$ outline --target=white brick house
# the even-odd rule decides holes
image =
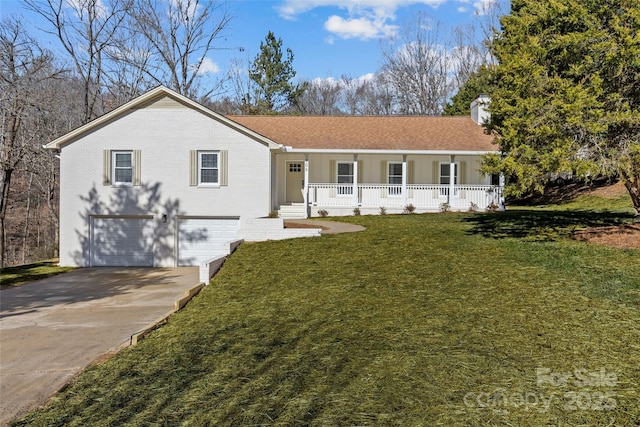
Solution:
[[[48,144],[47,148],[59,151],[61,160],[60,221],[60,264],[79,266],[119,265],[173,266],[194,264],[209,256],[227,242],[235,239],[258,240],[318,234],[315,230],[282,230],[282,222],[261,220],[271,212],[281,210],[283,216],[308,217],[325,208],[332,215],[352,214],[356,206],[364,213],[376,213],[383,206],[391,213],[411,203],[420,211],[436,210],[445,200],[455,209],[468,209],[472,203],[482,209],[496,200],[500,188],[476,172],[481,154],[494,150],[489,136],[469,118],[398,117],[372,118],[336,117],[224,117],[164,87],[159,87]]]

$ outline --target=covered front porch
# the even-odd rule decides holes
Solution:
[[[477,171],[482,153],[471,152],[451,154],[442,152],[384,153],[378,151],[373,153],[318,152],[288,153],[277,156],[274,165],[277,177],[275,185],[276,209],[282,218],[304,218],[324,215],[339,216],[354,215],[354,210],[362,214],[372,214],[412,212],[465,211],[481,211],[500,208],[503,203],[502,193],[503,183],[500,177],[483,176]]]
[[[418,211],[439,211],[482,210],[499,206],[501,202],[501,190],[500,186],[482,185],[459,185],[419,184],[396,185],[382,184],[358,184],[354,187],[342,184],[320,184],[310,183],[309,188],[308,204],[312,208],[326,209],[333,208],[348,209],[352,211],[355,207],[368,210],[373,209],[379,211],[383,208],[389,213],[414,209]]]

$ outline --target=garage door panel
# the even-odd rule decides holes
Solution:
[[[226,249],[226,243],[236,239],[239,227],[239,219],[230,219],[200,218],[196,219],[191,218],[178,220],[178,265],[182,266],[197,265],[201,262],[214,256],[224,254]]]
[[[132,218],[111,217],[107,218],[93,218],[91,229],[91,266],[153,266],[154,262],[153,256],[154,232],[153,222],[151,218]]]

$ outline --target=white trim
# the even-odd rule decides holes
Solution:
[[[197,187],[220,187],[221,177],[221,158],[220,151],[212,150],[198,150],[197,153]],[[202,156],[206,154],[215,154],[216,158],[216,168],[205,168],[208,170],[217,170],[217,182],[201,182],[202,174]]]
[[[406,188],[406,179],[405,177],[406,173],[405,166],[406,162],[400,161],[386,161],[386,184],[393,185],[398,185],[398,183],[391,183],[390,180],[391,176],[390,171],[390,165],[400,165],[401,169],[399,177],[400,177],[400,183],[401,187],[399,187],[401,193],[395,194],[395,192],[398,187],[389,187],[388,192],[388,197],[403,197],[403,183]],[[399,175],[392,175],[397,178]]]
[[[454,180],[451,179],[451,166],[452,162],[442,161],[439,161],[438,168],[438,180],[437,184],[442,186],[446,185],[449,189],[454,188],[453,196],[456,196],[457,190],[456,186],[460,185],[460,173],[459,175],[460,167],[459,160],[452,163],[455,165],[454,170]],[[449,168],[449,184],[442,184],[442,172],[441,166],[446,164]],[[442,189],[440,192],[440,198],[447,198],[448,194],[442,194]]]
[[[358,166],[358,155],[354,153],[353,160],[353,191],[352,189],[353,197],[353,205],[357,207],[358,205],[359,198],[358,191],[358,173],[359,175]]]
[[[305,208],[305,218],[308,218],[309,214],[308,202],[309,196],[309,156],[305,154],[304,167],[304,181],[303,200]]]
[[[280,145],[226,117],[215,112],[182,95],[163,86],[159,86],[155,88],[113,110],[66,134],[45,145],[46,149],[60,149],[62,145],[72,142],[91,130],[116,118],[131,109],[163,96],[167,96],[191,108],[248,136],[273,150],[280,150]]]
[[[445,150],[396,150],[374,149],[300,149],[288,147],[285,147],[287,153],[320,154],[378,154],[411,155],[465,155],[474,156],[492,153],[499,153],[499,151],[467,151]]]
[[[407,155],[403,155],[402,158],[402,184],[401,193],[403,202],[403,206],[407,206],[407,199],[408,193],[407,189],[408,177],[408,168]]]
[[[133,187],[135,172],[134,155],[133,150],[111,150],[110,154],[111,156],[111,185],[115,187]],[[117,181],[116,176],[116,169],[131,169],[131,181]],[[128,154],[130,159],[130,167],[127,168],[123,167],[118,167],[116,159],[117,155],[121,155],[122,154]]]
[[[355,181],[354,172],[354,162],[345,161],[341,161],[337,160],[335,170],[336,175],[335,180],[336,184],[343,185],[345,187],[339,187],[337,194],[340,197],[350,197],[354,195],[353,189],[353,185]],[[351,173],[350,175],[352,179],[351,183],[340,183],[338,178],[341,176],[350,176],[348,175],[340,175],[339,170],[342,164],[350,166]],[[348,189],[349,193],[340,193],[340,191],[345,191]],[[347,187],[347,184],[351,184],[351,187]]]

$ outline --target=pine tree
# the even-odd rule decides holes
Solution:
[[[451,99],[451,101],[444,107],[443,116],[470,116],[470,104],[482,94],[492,94],[494,85],[492,78],[491,66],[487,65],[481,65],[476,71],[471,74],[466,82]]]
[[[294,55],[290,48],[286,48],[286,59],[283,54],[281,37],[277,39],[273,33],[269,31],[264,41],[260,45],[260,52],[256,57],[249,72],[249,77],[255,84],[255,104],[258,113],[274,113],[282,111],[292,104],[303,93],[304,88],[293,84],[291,80],[295,77],[296,73],[292,65]]]
[[[640,220],[640,8],[636,0],[512,0],[511,14],[501,18],[502,29],[491,46],[498,61],[494,74],[496,88],[492,94],[490,129],[498,132],[501,155],[486,157],[483,169],[486,173],[501,171],[511,178],[507,191],[516,195],[531,189],[541,190],[551,173],[570,172],[579,177],[616,176],[623,182],[630,194],[637,214],[636,220]]]

